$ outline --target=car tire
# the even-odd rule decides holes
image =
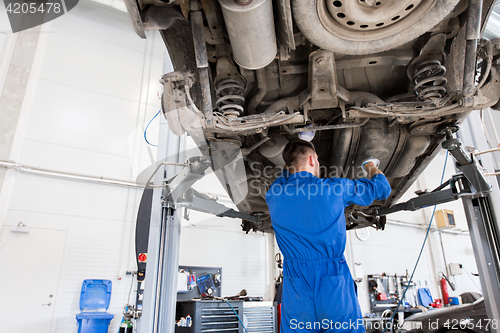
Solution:
[[[352,28],[343,25],[331,16],[330,4],[325,4],[325,0],[292,0],[293,15],[296,23],[302,33],[314,44],[324,49],[343,54],[357,55],[370,54],[385,51],[400,46],[413,40],[430,30],[445,18],[456,6],[459,0],[422,0],[420,5],[416,6],[413,12],[402,18],[397,22],[391,22],[380,28],[366,26],[371,29],[362,31],[355,29],[364,25],[358,25]],[[336,3],[342,5],[342,1],[332,1]],[[428,4],[420,9],[423,3]]]

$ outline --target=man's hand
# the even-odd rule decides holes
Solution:
[[[368,174],[368,178],[372,178],[375,174],[382,174],[382,172],[378,169],[380,162],[379,160],[372,157],[370,157],[362,162],[362,168],[366,170]]]

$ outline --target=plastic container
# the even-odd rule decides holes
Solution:
[[[100,280],[88,279],[83,281],[80,298],[80,307],[81,311],[88,310],[108,310],[111,296],[112,286],[112,282],[109,280]]]
[[[430,305],[434,308],[443,308],[443,304],[442,299],[435,299],[433,303]]]
[[[75,316],[77,320],[79,326],[78,333],[107,333],[109,326],[110,322],[114,317],[115,315],[104,312],[91,312],[83,313],[83,312]]]
[[[421,305],[425,307],[427,307],[431,306],[431,303],[433,303],[433,298],[432,298],[430,290],[427,288],[419,288],[417,294],[418,292],[418,297]]]
[[[76,316],[78,327],[78,333],[107,333],[110,322],[115,316],[104,311],[108,309],[110,301],[112,288],[112,282],[109,280],[102,280],[88,279],[83,281],[80,298],[80,309],[82,312]]]

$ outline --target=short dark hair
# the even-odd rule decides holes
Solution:
[[[282,156],[287,166],[296,166],[300,159],[306,155],[310,154],[312,152],[316,153],[316,151],[313,144],[309,142],[302,140],[295,140],[289,142],[285,147]]]

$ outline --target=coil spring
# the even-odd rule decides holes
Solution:
[[[216,106],[220,112],[226,116],[237,116],[241,115],[244,111],[244,107],[245,99],[242,95],[243,95],[245,88],[243,84],[240,81],[232,79],[225,79],[218,84],[218,88],[216,90]]]
[[[441,98],[446,94],[446,88],[443,86],[448,82],[444,75],[446,71],[446,67],[441,64],[439,60],[424,60],[416,65],[415,68],[413,78],[415,85],[414,90],[417,96],[421,100],[425,100]]]

